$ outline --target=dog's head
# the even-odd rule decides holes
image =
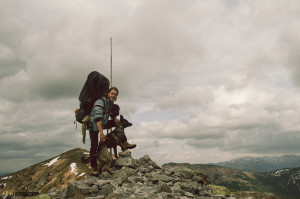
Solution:
[[[110,116],[112,118],[114,118],[118,116],[119,114],[120,108],[117,104],[113,104],[111,109]]]
[[[121,115],[120,118],[120,125],[124,128],[126,128],[132,126],[132,123],[131,123],[127,120]]]

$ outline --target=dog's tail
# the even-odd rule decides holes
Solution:
[[[91,161],[91,157],[85,158],[84,156],[82,157],[81,158],[81,162],[86,164],[90,162]]]

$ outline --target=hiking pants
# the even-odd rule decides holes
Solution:
[[[99,142],[98,144],[99,131],[89,131],[91,143],[90,153],[90,157],[92,157],[91,160],[91,167],[93,168],[97,168],[97,156],[94,156],[95,153],[97,153]]]
[[[91,166],[92,168],[96,168],[97,166],[97,156],[92,156],[96,153],[97,153],[99,146],[102,143],[99,143],[99,131],[91,131],[91,130],[89,131],[91,143],[90,153],[91,161]],[[109,120],[107,124],[104,128],[105,129],[111,128],[116,126],[115,122],[113,120]]]

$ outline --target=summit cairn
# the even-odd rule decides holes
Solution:
[[[221,198],[235,198],[230,196],[230,192],[228,189],[225,196],[218,193],[218,195],[213,195],[214,192],[210,186],[207,186],[211,183],[207,180],[207,176],[197,171],[184,168],[161,167],[149,158],[148,154],[139,159],[132,159],[130,151],[127,150],[119,153],[119,157],[115,163],[115,167],[111,169],[113,172],[113,176],[104,171],[99,177],[88,176],[84,179],[79,181],[73,181],[69,182],[67,187],[59,190],[52,190],[47,194],[52,198],[78,198],[101,199],[107,198],[112,199],[126,199],[130,198],[141,199],[151,199],[177,198],[181,199],[198,198],[212,198],[216,199]]]

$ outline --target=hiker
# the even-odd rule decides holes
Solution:
[[[106,96],[99,99],[95,101],[94,106],[94,107],[91,112],[90,116],[91,126],[89,129],[90,138],[91,142],[90,155],[92,157],[91,162],[92,170],[97,172],[97,157],[93,155],[97,152],[99,144],[98,143],[98,137],[100,132],[100,142],[105,142],[106,138],[103,131],[104,127],[107,125],[109,117],[109,113],[114,101],[118,100],[117,99],[118,93],[118,89],[115,87],[111,87],[107,92]],[[116,118],[112,118],[116,121],[113,122],[118,122]],[[97,173],[92,173],[95,174]]]
[[[103,129],[109,129],[113,127],[116,127],[116,123],[120,122],[121,121],[115,117],[119,115],[119,106],[113,103],[117,100],[117,97],[119,93],[118,89],[115,87],[111,87],[107,92],[106,96],[102,97],[99,99],[95,101],[94,106],[91,112],[90,117],[91,124],[89,128],[90,140],[91,140],[90,157],[92,157],[91,161],[91,165],[93,169],[93,171],[92,175],[98,175],[97,162],[97,156],[93,156],[97,151],[101,143],[106,141],[106,137],[103,131]],[[133,145],[129,144],[126,140],[125,145],[125,146],[129,148],[133,148],[137,145]],[[100,133],[100,143],[98,143],[98,136]],[[109,115],[112,119],[113,120],[109,120]]]

